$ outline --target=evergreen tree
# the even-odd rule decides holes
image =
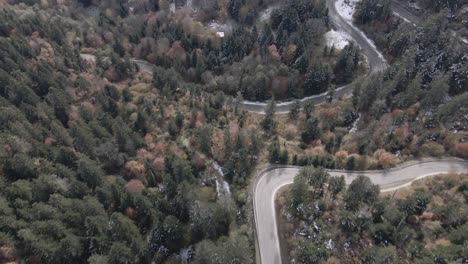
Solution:
[[[233,19],[238,21],[239,20],[239,16],[240,8],[242,7],[243,1],[241,0],[229,0],[228,5],[228,10],[227,8],[228,13]]]
[[[356,166],[356,161],[355,156],[352,156],[347,159],[345,168],[350,171],[355,170]]]
[[[289,155],[287,150],[285,148],[281,153],[281,154],[280,158],[279,163],[284,164],[288,164],[289,159]]]
[[[416,191],[409,196],[404,200],[400,202],[399,206],[400,210],[405,211],[408,216],[417,215],[421,215],[426,209],[429,203],[431,202],[432,198],[430,194],[428,193],[423,189],[417,189]]]
[[[136,119],[134,124],[133,126],[133,130],[140,133],[145,134],[147,133],[147,123],[145,115],[140,111],[139,111],[137,115],[137,119]]]
[[[281,158],[281,153],[279,140],[276,136],[275,138],[272,142],[268,148],[269,156],[270,163],[279,163]]]
[[[299,263],[320,263],[325,262],[328,258],[329,253],[328,251],[323,244],[315,241],[308,240],[304,240],[300,244],[296,253],[295,257]]]
[[[275,134],[276,126],[276,121],[274,120],[276,104],[274,100],[272,100],[267,106],[265,111],[265,115],[263,120],[261,121],[261,125],[264,130],[267,134],[267,135],[271,135]]]
[[[293,104],[290,109],[289,114],[289,119],[292,120],[296,120],[301,109],[301,102],[299,100],[295,100]]]
[[[315,108],[315,105],[313,101],[311,100],[307,100],[309,101],[304,102],[303,107],[303,111],[305,114],[307,119],[311,119],[310,118]]]
[[[369,178],[361,175],[356,178],[356,179],[352,181],[347,190],[344,197],[346,204],[347,209],[355,211],[359,209],[362,204],[366,204],[370,205],[374,203],[377,199],[380,192],[379,186],[372,183]]]
[[[322,93],[327,90],[330,83],[331,77],[330,71],[326,65],[325,66],[319,63],[315,63],[306,76],[303,87],[305,95],[314,95]]]
[[[294,179],[294,181],[291,188],[290,195],[290,199],[295,212],[296,211],[295,209],[300,205],[305,203],[307,199],[307,194],[308,190],[307,179],[302,174],[298,174]]]
[[[314,140],[319,139],[321,135],[321,133],[318,119],[316,118],[310,117],[312,118],[307,119],[302,133],[301,134],[302,141],[307,144]]]
[[[100,185],[102,182],[104,175],[104,174],[102,170],[98,165],[97,163],[93,161],[86,157],[82,157],[78,162],[78,176],[82,180],[87,183],[89,187],[94,188]]]
[[[339,176],[341,177],[333,176],[335,177],[330,177],[330,179],[328,181],[328,190],[331,195],[331,196],[334,200],[338,194],[345,190],[345,180],[344,176]]]
[[[212,132],[210,127],[209,126],[205,126],[200,129],[199,128],[198,137],[198,143],[200,150],[204,153],[209,155],[211,151],[211,142]]]

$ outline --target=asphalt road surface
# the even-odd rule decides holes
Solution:
[[[401,1],[396,0],[392,0],[391,7],[394,13],[408,21],[414,25],[419,25],[422,23],[423,19],[412,11],[408,5],[408,3],[405,3]]]
[[[301,167],[280,167],[265,170],[257,176],[257,178],[254,189],[254,209],[260,258],[262,264],[281,264],[281,256],[277,225],[276,226],[275,200],[275,196],[278,190],[282,187],[291,184]],[[393,169],[378,171],[359,171],[350,172],[334,170],[328,170],[331,176],[339,176],[344,175],[347,183],[348,184],[359,175],[364,175],[369,177],[374,184],[378,184],[383,191],[389,191],[408,186],[412,181],[436,174],[455,173],[468,173],[468,162],[460,159],[443,159],[439,160],[429,160],[407,163]]]

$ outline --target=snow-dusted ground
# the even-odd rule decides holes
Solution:
[[[215,30],[218,32],[231,32],[233,28],[233,23],[230,21],[226,21],[226,23],[220,23],[216,21],[211,21],[205,26],[210,29]]]
[[[280,8],[280,6],[279,4],[275,4],[260,12],[258,17],[259,21],[259,22],[263,22],[269,20],[273,11],[276,9]]]
[[[417,10],[421,10],[421,7],[415,2],[413,3],[409,3],[409,6]]]
[[[335,7],[340,16],[344,18],[348,23],[352,25],[353,23],[353,16],[356,8],[356,4],[361,0],[337,0],[335,3]],[[374,42],[370,39],[360,30],[357,31],[372,45],[372,46],[379,56],[384,61],[386,61],[384,57],[381,53],[377,48]]]
[[[332,29],[326,33],[324,37],[325,37],[326,44],[329,48],[333,46],[337,49],[342,49],[348,44],[351,39],[351,37],[346,33],[342,31],[336,31]]]
[[[413,23],[406,18],[401,15],[398,13],[395,12],[393,13],[402,19],[407,23],[413,24],[415,26],[417,25]]]
[[[360,120],[361,116],[359,113],[359,116],[353,123],[351,128],[349,132],[350,134],[355,133],[358,129],[358,124]]]
[[[353,19],[353,15],[355,11],[356,3],[360,1],[358,0],[339,0],[335,2],[335,6],[337,10],[344,19],[351,23],[352,23]]]
[[[216,180],[217,193],[218,197],[220,196],[222,192],[223,192],[229,196],[230,194],[230,187],[228,182],[224,180],[224,172],[222,167],[217,161],[213,161],[213,166],[218,172],[222,177],[222,183],[220,183],[220,180]]]

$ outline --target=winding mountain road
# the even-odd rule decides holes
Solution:
[[[264,264],[282,264],[280,244],[276,220],[275,203],[275,195],[280,188],[293,183],[294,179],[301,167],[285,166],[283,167],[275,167],[267,169],[257,175],[254,187],[254,211],[260,262]],[[457,159],[445,159],[417,161],[404,164],[394,169],[378,171],[346,171],[328,170],[332,177],[344,175],[347,185],[359,175],[367,175],[374,184],[378,184],[383,191],[389,191],[408,186],[415,180],[434,175],[449,173],[468,173],[468,161]],[[368,61],[370,69],[368,76],[384,70],[387,66],[385,60],[363,33],[339,15],[335,6],[335,0],[327,0],[330,18],[335,27],[348,33],[361,48]],[[392,9],[396,14],[414,25],[421,24],[421,19],[410,11],[406,5],[397,0],[392,0]],[[266,107],[265,103],[256,103],[244,101],[243,105],[245,109],[252,112],[263,113]],[[353,84],[337,88],[335,96],[339,97],[348,95],[352,92]],[[305,98],[301,101],[313,100],[317,104],[323,103],[326,99],[326,93],[316,96]],[[282,113],[288,112],[292,102],[286,102],[277,105],[277,112]]]
[[[261,263],[266,264],[281,264],[281,256],[280,245],[276,220],[275,203],[275,197],[278,190],[282,187],[293,183],[294,177],[299,173],[300,167],[286,166],[267,169],[258,175],[255,183],[254,192],[254,209],[258,243]],[[369,177],[374,184],[378,184],[383,191],[389,191],[410,185],[412,181],[437,174],[454,173],[468,173],[468,161],[457,159],[444,159],[436,160],[432,159],[430,160],[418,161],[407,163],[393,169],[378,171],[350,171],[328,170],[331,176],[339,176],[344,175],[347,185],[359,175],[364,175]]]
[[[327,0],[328,15],[330,20],[336,29],[346,32],[361,49],[361,51],[366,58],[369,67],[368,76],[385,70],[388,66],[382,54],[376,49],[374,44],[366,37],[364,33],[355,27],[341,16],[337,10],[335,4],[335,0]],[[261,114],[264,114],[268,103],[262,102],[243,101],[242,105],[245,110]],[[353,83],[343,86],[337,87],[333,96],[337,98],[343,97],[351,95],[354,87]],[[318,105],[326,102],[328,93],[326,92],[322,94],[306,97],[300,100],[303,103],[309,101],[313,101],[315,105]],[[294,101],[289,101],[285,102],[276,103],[276,113],[288,113],[291,107],[294,103]]]
[[[327,7],[329,11],[328,15],[333,25],[337,30],[341,30],[347,33],[360,47],[362,52],[366,58],[369,66],[368,77],[373,74],[384,71],[388,66],[383,56],[376,48],[372,41],[367,38],[363,32],[354,26],[340,15],[336,8],[335,4],[336,0],[327,0]],[[396,14],[414,25],[419,25],[423,20],[414,13],[408,5],[400,0],[392,0],[392,8],[395,14]],[[247,111],[260,114],[264,114],[267,106],[267,102],[257,102],[245,100],[241,102],[241,107]],[[353,83],[347,85],[336,87],[334,94],[335,98],[345,97],[351,95],[355,84]],[[328,100],[328,92],[311,96],[300,99],[301,103],[312,101],[316,105],[324,103]],[[133,58],[130,60],[138,65],[141,71],[152,74],[154,65],[146,61]],[[275,109],[278,114],[288,113],[294,101],[290,100],[285,102],[278,102]],[[82,58],[89,61],[95,61],[96,57],[91,54],[81,54]],[[467,42],[463,38],[462,42]]]
[[[285,166],[281,167],[270,167],[257,175],[254,187],[254,210],[260,259],[262,264],[281,264],[281,254],[276,219],[275,206],[274,202],[276,193],[281,187],[291,184],[301,167]],[[380,171],[346,171],[328,170],[332,176],[345,175],[348,184],[359,175],[366,175],[385,192],[407,186],[414,180],[437,174],[450,173],[468,173],[468,161],[457,159],[437,159],[409,162],[393,169]],[[329,10],[329,17],[335,28],[344,31],[351,36],[360,47],[368,62],[369,68],[368,76],[385,70],[388,65],[373,43],[358,29],[340,15],[335,6],[335,0],[327,0],[327,6]],[[397,0],[392,0],[392,9],[399,16],[415,25],[420,24],[422,19],[410,11],[407,5]],[[241,105],[246,111],[264,114],[267,104],[262,102],[243,101]],[[350,95],[355,84],[350,84],[336,88],[334,96],[338,98]],[[151,63],[142,60],[132,59],[143,72],[152,73],[153,67]],[[316,104],[324,103],[327,99],[327,93],[301,99],[302,102],[312,101]],[[288,102],[276,103],[276,113],[287,113],[294,102]],[[96,59],[94,55],[82,54],[83,59],[92,61]]]
[[[335,0],[327,0],[327,6],[329,10],[329,17],[335,28],[344,31],[349,34],[360,47],[362,52],[367,59],[368,65],[369,67],[368,76],[382,71],[386,69],[387,64],[384,58],[367,37],[362,32],[340,16],[335,6]],[[247,111],[262,114],[264,115],[267,103],[263,102],[243,101],[241,103],[242,108]],[[343,97],[351,95],[354,85],[352,84],[341,86],[336,88],[334,95],[335,98]],[[324,93],[322,94],[306,97],[300,100],[301,102],[312,101],[317,105],[326,102],[328,93]],[[138,65],[141,71],[152,74],[153,67],[154,65],[146,61],[135,59],[131,59],[131,61]],[[276,104],[276,113],[288,113],[295,101],[289,101],[285,102],[280,102]],[[82,58],[89,61],[95,61],[96,57],[90,54],[81,54]]]

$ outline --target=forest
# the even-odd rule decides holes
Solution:
[[[156,65],[157,73],[166,70],[173,70],[179,81],[192,86],[200,86],[207,91],[222,91],[226,94],[233,96],[241,95],[245,100],[262,101],[273,98],[277,100],[296,98],[325,92],[333,86],[348,83],[358,75],[360,67],[357,63],[362,60],[357,47],[350,46],[348,50],[341,51],[323,44],[323,34],[331,28],[328,21],[324,0],[312,1],[296,0],[272,11],[270,19],[266,22],[256,19],[259,11],[268,7],[268,3],[261,1],[251,1],[234,0],[226,2],[211,1],[217,5],[208,10],[205,3],[198,3],[204,9],[198,10],[195,15],[187,15],[181,12],[173,14],[164,8],[169,2],[153,1],[71,1],[69,6],[64,5],[44,4],[48,13],[65,19],[72,27],[68,37],[83,51],[110,57],[114,56],[139,58]],[[214,30],[206,30],[206,24],[214,19],[221,21],[226,20],[226,38],[218,38]],[[113,70],[105,75],[108,79],[118,80]],[[23,3],[30,4],[34,2],[12,0],[11,3]]]
[[[153,94],[153,81],[137,74],[135,66],[124,58],[114,57],[109,62],[103,61],[92,67],[80,58],[79,49],[66,41],[65,25],[59,19],[54,23],[49,23],[50,18],[41,13],[28,12],[18,17],[10,8],[1,8],[0,61],[1,128],[0,229],[1,261],[6,262],[18,259],[31,263],[132,263],[144,262],[173,263],[191,259],[195,250],[199,253],[196,262],[206,263],[203,258],[213,259],[217,263],[225,263],[224,259],[237,259],[241,263],[252,263],[253,253],[247,255],[251,231],[246,225],[245,194],[220,188],[221,175],[211,166],[213,156],[224,163],[233,191],[245,187],[248,171],[239,169],[252,167],[261,146],[261,140],[241,125],[232,111],[223,108],[225,97],[221,94],[207,94],[195,87],[181,95],[175,90]],[[111,70],[118,78],[119,82],[112,83],[101,76]],[[219,138],[218,146],[211,146],[211,139]],[[225,252],[222,258],[209,257]]]
[[[390,1],[361,0],[356,7],[354,22],[376,45],[390,65],[385,71],[368,78],[368,64],[359,46],[351,40],[341,48],[327,42],[326,34],[334,29],[325,0],[256,1],[234,0],[204,0],[182,1],[156,0],[0,0],[0,263],[256,263],[254,214],[252,205],[255,174],[269,165],[293,165],[352,170],[387,169],[410,160],[428,157],[449,157],[468,158],[468,70],[467,45],[455,38],[466,35],[466,14],[462,13],[463,1],[415,1],[427,20],[416,28],[390,12]],[[384,255],[390,259],[410,245],[420,249],[423,241],[438,239],[450,242],[449,253],[440,252],[441,263],[455,261],[463,257],[460,249],[465,241],[466,217],[455,213],[466,205],[466,182],[453,176],[443,182],[444,189],[426,189],[394,201],[379,194],[379,189],[364,178],[346,188],[342,179],[327,176],[324,171],[307,167],[304,173],[311,173],[321,187],[309,194],[315,183],[303,175],[291,186],[291,211],[315,198],[324,203],[325,215],[336,210],[353,224],[363,207],[368,217],[363,225],[337,236],[357,240],[379,233],[381,241],[374,237],[375,250],[361,250],[351,258],[373,263]],[[338,257],[325,250],[310,253],[317,245],[309,242],[293,244],[292,255],[301,263],[315,263]],[[243,100],[268,102],[264,115],[245,111]],[[439,217],[429,227],[410,222],[422,217],[427,209]],[[405,260],[426,263],[428,251],[417,253],[407,250]],[[299,98],[327,93],[327,101],[319,105]],[[353,96],[333,96],[338,88],[353,83]],[[368,196],[349,208],[350,197],[362,191],[365,186]],[[286,114],[276,109],[284,99],[294,103]],[[310,212],[295,211],[294,218],[310,221]],[[400,243],[399,234],[407,231],[413,236]],[[446,207],[434,203],[435,195],[441,196]],[[420,208],[413,204],[421,197],[426,203]],[[151,70],[145,71],[137,61],[143,61]],[[389,227],[396,223],[401,224],[401,231]]]
[[[415,182],[409,189],[384,193],[365,176],[359,176],[346,187],[344,177],[331,176],[321,168],[305,167],[296,177],[289,191],[279,198],[282,208],[281,217],[293,219],[285,221],[285,229],[290,238],[286,241],[287,247],[291,252],[290,258],[297,263],[459,263],[466,259],[465,245],[467,240],[466,221],[468,175],[459,175],[437,176]]]

